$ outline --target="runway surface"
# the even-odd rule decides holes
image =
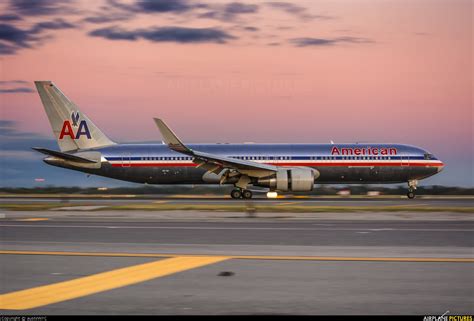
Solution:
[[[322,197],[312,198],[288,198],[270,199],[259,197],[253,199],[249,201],[239,200],[235,200],[228,197],[190,198],[181,197],[177,198],[161,196],[142,199],[136,198],[87,198],[61,197],[0,197],[0,204],[20,204],[65,203],[75,205],[94,205],[103,206],[107,205],[150,204],[156,203],[174,205],[172,204],[207,205],[234,205],[249,202],[256,205],[264,205],[268,206],[279,205],[318,206],[341,206],[345,207],[362,206],[374,206],[378,207],[393,206],[431,206],[454,207],[474,207],[474,197],[431,197],[421,196],[415,199],[410,200],[404,196],[388,198],[384,197],[333,198]]]
[[[440,315],[449,310],[451,314],[474,314],[473,296],[474,264],[473,240],[474,222],[469,214],[453,219],[448,214],[442,221],[407,213],[399,220],[384,220],[368,217],[364,213],[348,215],[345,219],[258,219],[244,218],[207,221],[188,219],[183,221],[159,218],[133,221],[134,213],[121,212],[109,213],[98,221],[94,216],[105,214],[101,212],[89,213],[90,217],[68,217],[63,212],[49,219],[33,220],[45,213],[31,212],[29,221],[25,213],[7,212],[7,218],[0,221],[2,276],[0,302],[0,313],[5,314],[288,314],[407,314]]]

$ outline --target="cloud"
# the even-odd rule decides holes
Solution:
[[[238,16],[244,14],[256,13],[260,7],[255,4],[247,4],[239,2],[232,2],[225,4],[194,2],[187,0],[139,0],[131,4],[125,3],[115,0],[108,0],[108,5],[115,9],[119,9],[125,12],[134,13],[144,13],[148,14],[163,13],[181,14],[198,10],[208,10],[205,12],[197,15],[198,18],[214,19],[224,21],[233,20]],[[103,21],[97,17],[96,17],[90,22]]]
[[[108,14],[104,12],[105,13],[98,14],[94,16],[90,16],[83,19],[83,21],[90,23],[98,24],[114,22],[127,20],[133,17],[133,15],[128,13],[116,13]]]
[[[22,151],[4,150],[0,150],[0,158],[8,158],[19,159],[17,158],[26,159],[38,159],[38,158],[35,152],[31,150],[32,151],[26,151],[28,150]]]
[[[316,15],[310,14],[307,8],[300,6],[294,4],[290,2],[266,2],[265,5],[270,7],[274,9],[280,10],[299,18],[303,20],[320,19],[331,19],[332,17],[324,15]]]
[[[75,27],[76,26],[61,19],[56,19],[51,21],[40,22],[34,25],[29,29],[21,29],[11,24],[4,23],[0,23],[0,54],[14,54],[19,50],[23,48],[31,48],[45,38],[42,35],[45,31],[50,30],[66,29]]]
[[[10,43],[19,47],[30,47],[29,42],[34,40],[34,38],[28,31],[20,29],[12,25],[3,23],[0,26],[0,41],[4,41]]]
[[[255,32],[259,31],[259,28],[251,26],[246,26],[242,28],[246,31]]]
[[[365,38],[349,37],[345,37],[331,38],[314,38],[308,37],[296,38],[290,39],[290,42],[298,47],[317,46],[331,46],[336,45],[342,43],[373,43],[373,41],[369,39]]]
[[[12,46],[5,43],[0,42],[0,55],[11,55],[16,53],[17,49],[15,46]]]
[[[15,122],[10,120],[1,120],[0,118],[0,136],[7,135],[13,132],[13,128],[15,124]],[[1,139],[0,141],[1,143]]]
[[[260,6],[253,4],[246,4],[238,2],[233,2],[223,5],[207,5],[204,7],[211,9],[211,10],[197,16],[200,18],[215,19],[225,21],[231,21],[240,15],[245,14],[250,14],[258,12]]]
[[[0,21],[16,21],[21,20],[23,19],[19,16],[15,14],[2,14],[4,15],[0,15]]]
[[[34,28],[30,29],[31,34],[32,33],[38,33],[43,31],[44,30],[50,30],[69,29],[77,27],[75,25],[65,21],[61,19],[56,19],[53,21],[49,21],[37,23],[37,24],[32,27]]]
[[[205,7],[206,5],[198,3],[192,3],[187,0],[138,0],[133,3],[123,3],[117,0],[108,0],[107,3],[111,8],[119,9],[125,11],[139,13],[180,13],[191,10],[196,8]]]
[[[69,13],[73,10],[68,6],[74,1],[68,0],[59,1],[55,0],[10,0],[10,10],[18,14],[28,16],[40,16],[57,14],[62,13]]]
[[[13,80],[11,81],[0,81],[0,94],[19,93],[31,93],[35,91],[29,87],[23,86],[29,84],[28,82],[20,80]],[[13,124],[7,123],[9,122],[0,121],[0,130],[3,126],[3,129],[7,128]],[[24,85],[19,87],[18,86],[18,85]],[[12,86],[16,86],[17,87],[12,87]]]
[[[143,12],[155,13],[172,12],[178,13],[186,11],[196,7],[196,4],[191,5],[188,1],[182,0],[172,0],[174,1],[166,0],[139,0],[136,4],[135,10]]]
[[[130,16],[122,16],[126,14],[133,15],[141,13],[148,14],[160,14],[164,13],[179,14],[192,13],[187,15],[187,19],[197,18],[210,19],[225,21],[233,20],[240,15],[258,12],[259,6],[255,4],[249,4],[238,2],[231,2],[224,4],[206,3],[188,0],[138,0],[133,3],[124,3],[118,0],[107,0],[108,6],[104,12],[95,16],[86,18],[85,21],[95,23],[100,23],[130,19]],[[106,13],[112,9],[120,11],[112,14]]]
[[[166,42],[189,43],[224,43],[235,38],[235,37],[217,28],[195,28],[173,27],[156,27],[148,29],[139,29],[130,31],[124,30],[116,26],[95,30],[90,32],[89,35],[97,37],[102,37],[111,40],[125,40],[134,41],[142,38],[154,42]]]
[[[11,93],[30,93],[34,92],[34,90],[30,88],[26,87],[19,87],[17,88],[5,88],[7,89],[0,88],[0,94]]]
[[[54,139],[49,138],[37,133],[22,132],[17,130],[17,122],[10,120],[0,120],[0,145],[2,150],[15,151],[31,150],[31,147],[39,146],[50,147],[56,148]]]
[[[140,11],[136,4],[124,4],[116,0],[107,0],[105,5],[101,6],[99,11],[93,13],[93,15],[84,18],[81,20],[88,23],[99,24],[128,20],[134,17],[136,13]]]
[[[8,81],[0,81],[0,85],[17,84],[26,84],[30,83],[28,81],[20,80],[12,80]]]

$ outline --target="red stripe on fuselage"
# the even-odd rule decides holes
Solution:
[[[339,167],[343,166],[360,167],[369,167],[373,166],[382,167],[392,167],[396,166],[401,167],[418,166],[440,167],[445,165],[442,163],[420,163],[390,162],[365,162],[367,163],[359,162],[355,163],[345,162],[326,162],[322,163],[262,163],[269,165],[290,167],[293,166],[320,167],[330,167],[334,166]],[[115,163],[111,165],[114,167],[196,167],[198,164],[190,163],[132,163]]]

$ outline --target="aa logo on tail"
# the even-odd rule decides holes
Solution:
[[[65,136],[69,136],[72,139],[77,139],[81,138],[84,134],[87,138],[87,139],[91,139],[90,132],[86,121],[82,119],[79,123],[80,118],[80,114],[76,111],[77,112],[72,112],[71,117],[72,125],[69,120],[64,120],[62,128],[60,134],[59,139],[63,139]],[[73,127],[78,129],[75,133]]]

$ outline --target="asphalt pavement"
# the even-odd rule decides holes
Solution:
[[[115,212],[96,220],[103,212],[90,212],[88,216],[41,218],[44,213],[31,212],[29,219],[25,213],[6,212],[6,218],[0,220],[1,259],[0,314],[269,314],[405,314],[440,315],[449,310],[451,314],[474,314],[473,296],[474,264],[473,240],[474,222],[469,214],[454,218],[448,215],[439,220],[417,214],[404,213],[398,220],[384,220],[353,213],[345,219],[264,219],[240,218],[236,220],[223,219],[212,221],[193,220],[191,211],[185,221],[160,218],[133,221],[134,212]]]

